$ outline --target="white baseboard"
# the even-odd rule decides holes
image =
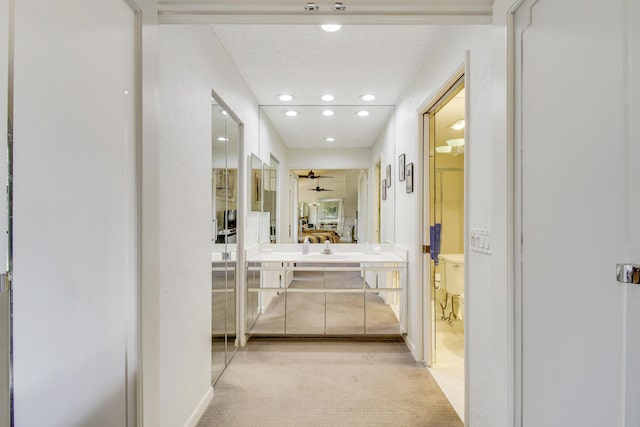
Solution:
[[[416,361],[421,362],[422,360],[420,356],[416,351],[416,347],[410,339],[406,335],[402,338],[404,338],[405,343]]]
[[[207,391],[187,421],[184,425],[184,427],[195,427],[207,408],[213,397],[213,387],[208,387]]]

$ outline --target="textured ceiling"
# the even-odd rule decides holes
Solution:
[[[418,66],[424,59],[440,33],[440,27],[426,26],[346,26],[336,33],[325,32],[318,25],[214,25],[214,30],[260,103],[266,105],[282,103],[275,97],[279,93],[285,92],[295,94],[294,105],[313,105],[321,103],[320,95],[328,91],[336,96],[334,104],[349,105],[362,103],[357,96],[369,91],[377,95],[374,104],[385,105],[394,104]]]
[[[438,25],[458,24],[487,24],[491,22],[493,0],[343,0],[347,12],[331,11],[334,1],[319,0],[320,12],[306,12],[303,7],[308,1],[290,0],[158,0],[159,21],[163,23],[210,24],[261,105],[261,117],[268,116],[289,147],[370,147],[393,112],[395,105],[421,64],[428,60],[429,53],[438,41],[444,28]],[[315,170],[315,174],[326,174],[332,177],[318,180],[300,179],[301,194],[307,194],[312,199],[336,194],[347,178],[337,170]],[[436,129],[440,146],[445,139],[462,137],[465,130],[453,131],[447,126],[464,115],[464,96],[463,92],[438,113]],[[342,31],[327,33],[319,28],[320,23],[343,23]],[[296,98],[288,104],[276,99],[278,93],[292,93]],[[362,93],[373,93],[378,98],[369,104],[358,98]],[[372,114],[365,118],[357,117],[354,112],[366,105]],[[324,103],[319,98],[322,93],[332,93],[336,98],[334,102]],[[285,106],[301,113],[293,119],[283,115]],[[330,118],[321,115],[322,110],[331,106],[336,114]],[[335,189],[336,193],[312,191],[316,187]],[[328,145],[324,140],[328,136],[334,136],[336,141]],[[302,169],[299,174],[309,173]]]
[[[391,114],[394,105],[442,32],[442,27],[405,25],[401,26],[349,25],[334,33],[327,33],[316,25],[214,25],[212,27],[260,104],[265,106],[262,111],[268,116],[289,147],[326,147],[324,140],[327,136],[335,136],[333,147],[370,147]],[[283,109],[276,106],[284,106],[299,111],[300,115],[294,118],[284,116]],[[279,101],[277,95],[281,93],[290,93],[296,98],[290,102]],[[321,113],[325,106],[332,106],[336,113],[333,117],[324,117]],[[354,114],[365,106],[372,114],[362,119]],[[376,94],[376,99],[370,103],[358,98],[365,93]],[[331,92],[335,97],[334,102],[322,102],[320,95]]]
[[[340,116],[336,114],[330,121],[305,106],[325,105],[319,98],[322,93],[330,92],[336,96],[334,105],[363,105],[358,96],[364,93],[374,93],[378,98],[371,104],[391,106],[395,104],[420,64],[424,61],[443,30],[436,25],[461,24],[490,24],[493,0],[341,0],[345,10],[334,10],[337,2],[332,0],[158,0],[158,18],[160,23],[211,24],[243,77],[262,105],[278,105],[277,93],[290,92],[296,97],[290,104],[301,113],[295,120],[284,121],[282,116],[266,109],[262,112],[271,118],[288,147],[327,147],[323,139],[331,134],[337,138],[332,147],[356,147],[371,146],[388,116],[377,111],[365,120],[360,120],[351,113]],[[318,28],[321,23],[343,23],[342,31],[327,33]],[[318,5],[318,10],[308,11],[304,8],[310,1]]]

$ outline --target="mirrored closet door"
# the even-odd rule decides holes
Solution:
[[[212,96],[212,157],[211,192],[212,210],[211,221],[212,243],[212,269],[211,300],[212,308],[211,331],[212,353],[211,357],[212,367],[212,383],[215,382],[231,359],[239,344],[236,332],[236,301],[237,241],[238,231],[237,227],[238,213],[238,158],[240,131],[240,124],[235,121],[229,111],[221,101]]]

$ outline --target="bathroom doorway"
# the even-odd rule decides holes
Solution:
[[[444,88],[441,95],[427,110],[423,115],[425,165],[428,172],[425,178],[425,210],[426,240],[428,244],[426,248],[425,269],[429,286],[428,297],[429,307],[427,311],[429,320],[430,344],[427,349],[427,361],[434,376],[460,416],[464,415],[465,362],[464,287],[465,183],[465,102],[464,75],[460,74]]]

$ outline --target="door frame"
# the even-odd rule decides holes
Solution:
[[[465,89],[465,123],[464,196],[464,248],[465,266],[469,247],[468,233],[470,213],[469,192],[469,172],[470,158],[472,151],[471,145],[470,106],[470,51],[466,51],[464,61],[441,87],[437,93],[418,108],[417,113],[418,133],[420,152],[422,190],[420,196],[420,204],[422,212],[419,219],[419,227],[422,231],[421,260],[419,266],[421,270],[419,274],[422,278],[422,308],[421,312],[422,320],[422,357],[429,368],[434,363],[434,326],[431,321],[433,317],[431,296],[432,282],[430,253],[424,249],[431,244],[429,231],[430,221],[430,164],[429,157],[430,131],[429,126],[425,124],[425,116],[438,105],[459,79],[463,78]],[[464,367],[465,371],[464,386],[464,406],[465,420],[469,420],[469,348],[465,344],[464,351]],[[465,288],[465,306],[468,307],[470,302],[466,291],[469,281],[469,269],[465,268],[464,274]],[[468,337],[468,331],[469,317],[465,312],[464,323],[464,338],[466,344]]]
[[[429,230],[431,215],[430,196],[431,192],[430,181],[431,172],[430,167],[430,154],[431,130],[428,124],[425,124],[425,116],[429,115],[431,111],[439,105],[460,79],[463,79],[466,88],[465,66],[462,66],[448,79],[434,97],[418,109],[418,117],[421,154],[423,190],[421,196],[422,215],[420,227],[422,234],[423,247],[430,246],[430,237]],[[432,286],[431,277],[430,254],[422,249],[422,264],[423,290],[427,306],[423,313],[427,314],[425,321],[426,328],[424,340],[424,359],[429,367],[434,363],[433,351],[434,346],[432,333],[426,333],[431,329],[430,320],[432,316],[430,295]],[[465,230],[467,221],[467,175],[465,172],[465,219]],[[467,152],[468,148],[465,143],[465,169],[468,168]],[[468,115],[468,104],[465,92],[465,120]],[[465,138],[467,138],[468,127],[465,123]]]
[[[507,188],[507,263],[507,301],[512,303],[507,303],[507,359],[508,363],[507,376],[508,397],[507,408],[511,423],[515,427],[522,427],[522,413],[523,400],[522,373],[523,351],[522,346],[522,281],[515,278],[521,270],[519,264],[521,257],[516,255],[516,250],[521,251],[521,242],[516,242],[516,232],[516,216],[519,215],[521,220],[520,201],[521,194],[516,194],[516,189],[520,182],[520,166],[521,158],[517,156],[516,141],[516,78],[516,33],[515,14],[525,0],[518,0],[507,13],[507,169],[508,173]]]
[[[13,295],[11,283],[12,241],[12,199],[13,184],[11,180],[12,174],[13,142],[13,94],[14,64],[15,5],[14,0],[2,1],[3,15],[6,19],[8,29],[2,37],[2,59],[3,75],[1,101],[6,109],[2,115],[4,135],[6,136],[5,145],[7,155],[3,160],[1,170],[2,178],[6,183],[7,188],[6,197],[1,204],[3,212],[0,217],[7,222],[0,228],[7,233],[2,233],[0,255],[0,261],[4,264],[0,270],[1,275],[0,280],[0,320],[0,371],[0,427],[14,426],[14,419],[13,402],[14,398],[13,381],[13,324],[12,317]]]

